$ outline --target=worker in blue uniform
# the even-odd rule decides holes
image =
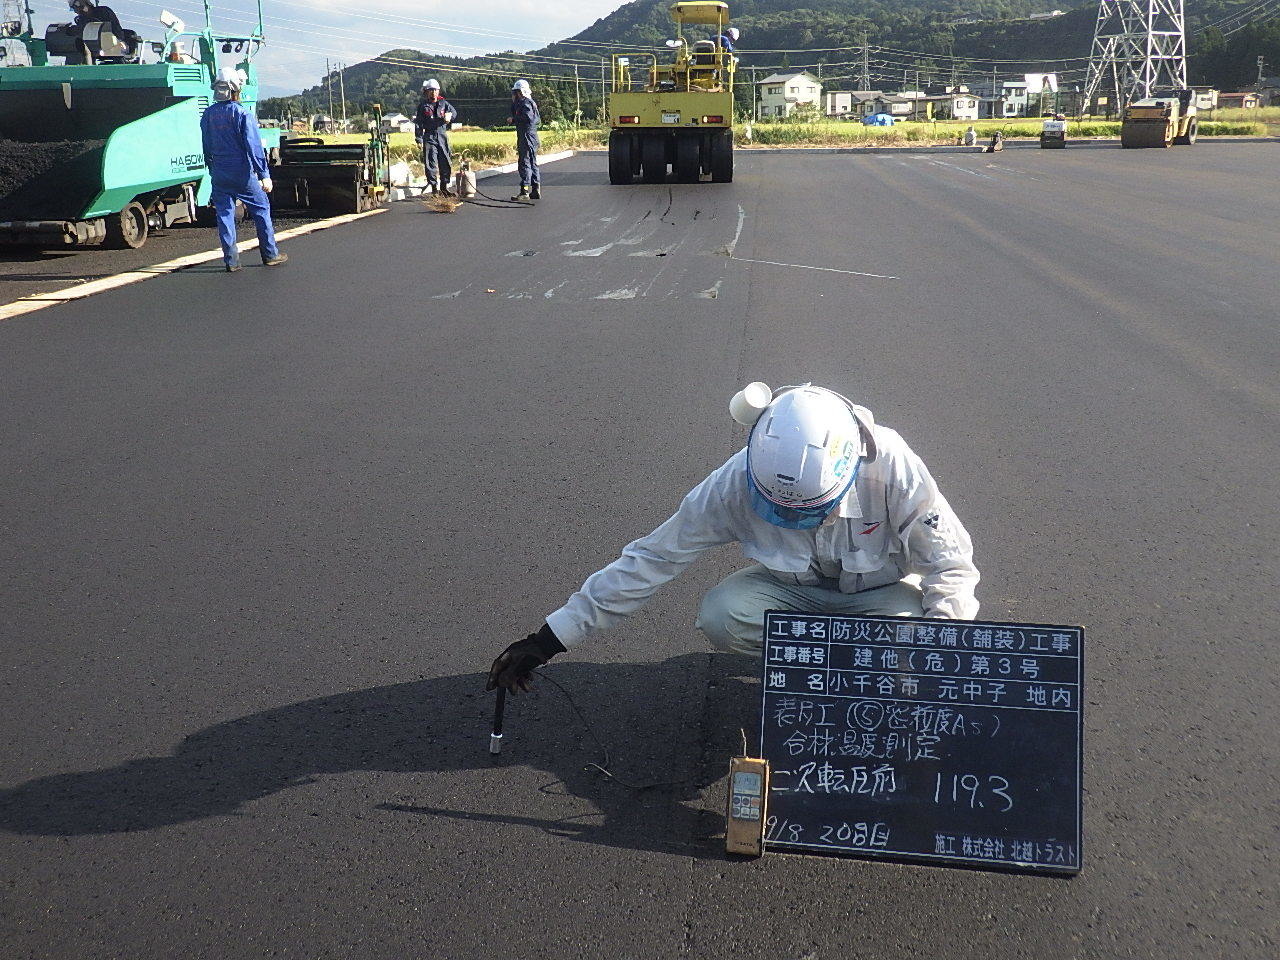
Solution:
[[[728,27],[717,39],[724,53],[733,53],[735,49],[735,45],[740,35],[739,29],[732,27]]]
[[[520,192],[513,200],[523,201],[540,199],[540,177],[537,160],[540,141],[538,130],[540,114],[536,101],[532,97],[530,85],[525,79],[518,79],[513,87],[511,117],[516,131]]]
[[[239,70],[219,69],[213,85],[215,102],[206,109],[201,119],[204,155],[212,182],[212,200],[217,219],[217,227],[227,273],[241,270],[237,247],[235,218],[237,201],[242,204],[255,223],[262,262],[267,266],[278,266],[289,258],[278,249],[271,220],[268,196],[272,187],[266,156],[255,119],[238,101],[243,80]]]
[[[454,195],[450,187],[452,180],[451,153],[447,130],[457,115],[454,107],[442,97],[440,83],[434,78],[423,82],[422,93],[414,117],[417,137],[422,146],[424,165],[428,182],[432,190],[446,196]]]

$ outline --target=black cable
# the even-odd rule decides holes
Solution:
[[[520,203],[514,205],[506,201],[497,201],[494,203],[483,203],[471,198],[458,198],[461,202],[487,208],[505,210],[509,211],[518,207],[529,206],[533,206]],[[487,197],[485,199],[494,199]]]
[[[642,784],[636,784],[615,775],[609,768],[611,764],[611,757],[608,749],[566,689],[546,673],[537,673],[539,677],[552,684],[565,698],[590,736],[595,742],[602,756],[603,764],[590,762],[584,765],[584,769],[594,770],[623,786],[638,792],[665,786],[680,786],[692,782],[695,777],[689,777],[679,780],[654,782]]]
[[[522,207],[531,207],[534,205],[532,201],[526,201],[511,199],[504,200],[500,198],[494,198],[482,192],[477,187],[476,191],[477,195],[500,204],[517,206]]]

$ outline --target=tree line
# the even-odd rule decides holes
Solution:
[[[281,119],[288,117],[301,118],[330,113],[330,91],[333,99],[333,112],[341,116],[340,97],[344,88],[349,117],[370,113],[373,104],[380,104],[383,114],[398,112],[412,117],[424,80],[433,77],[440,81],[443,94],[458,110],[458,123],[487,127],[508,125],[510,121],[511,88],[515,78],[527,72],[535,78],[530,81],[544,122],[572,121],[580,109],[584,123],[595,123],[601,104],[599,76],[574,78],[570,75],[552,80],[540,79],[548,73],[542,65],[528,65],[514,54],[510,60],[465,61],[428,55],[418,51],[401,49],[385,52],[381,58],[390,62],[369,61],[344,69],[340,84],[337,71],[317,85],[295,96],[264,99],[259,106],[259,116]],[[402,65],[393,61],[430,61],[454,68],[447,70]],[[511,76],[452,72],[470,66],[488,71],[510,71]]]

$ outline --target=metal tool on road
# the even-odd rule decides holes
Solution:
[[[506,693],[506,689],[499,687],[496,694],[495,711],[489,746],[490,755],[497,755],[501,753],[503,736],[503,727]]]

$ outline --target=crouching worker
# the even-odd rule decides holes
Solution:
[[[268,198],[272,185],[265,153],[255,118],[238,102],[243,79],[238,70],[222,68],[218,71],[213,84],[215,103],[208,107],[201,118],[203,149],[212,184],[212,200],[217,220],[217,228],[227,272],[240,271],[236,224],[236,202],[240,202],[253,220],[256,228],[262,262],[269,267],[283,264],[289,257],[279,251],[275,240]]]
[[[771,392],[764,383],[753,383],[734,397],[730,407],[735,420],[752,428],[747,445],[687,494],[676,513],[653,532],[623,548],[621,557],[588,578],[581,588],[534,633],[510,645],[492,664],[487,689],[529,690],[532,670],[632,613],[699,556],[715,547],[736,541],[754,564],[729,576],[704,596],[696,625],[717,650],[760,656],[765,611],[777,609],[850,616],[873,615],[973,619],[979,610],[974,591],[979,578],[968,535],[921,460],[895,431],[875,424],[870,412],[832,391],[806,384]],[[920,577],[920,587],[903,579],[912,573]]]
[[[540,176],[538,166],[538,153],[540,142],[538,130],[540,115],[537,103],[533,100],[529,83],[521,78],[513,85],[511,116],[516,131],[520,192],[513,200],[540,200]]]

